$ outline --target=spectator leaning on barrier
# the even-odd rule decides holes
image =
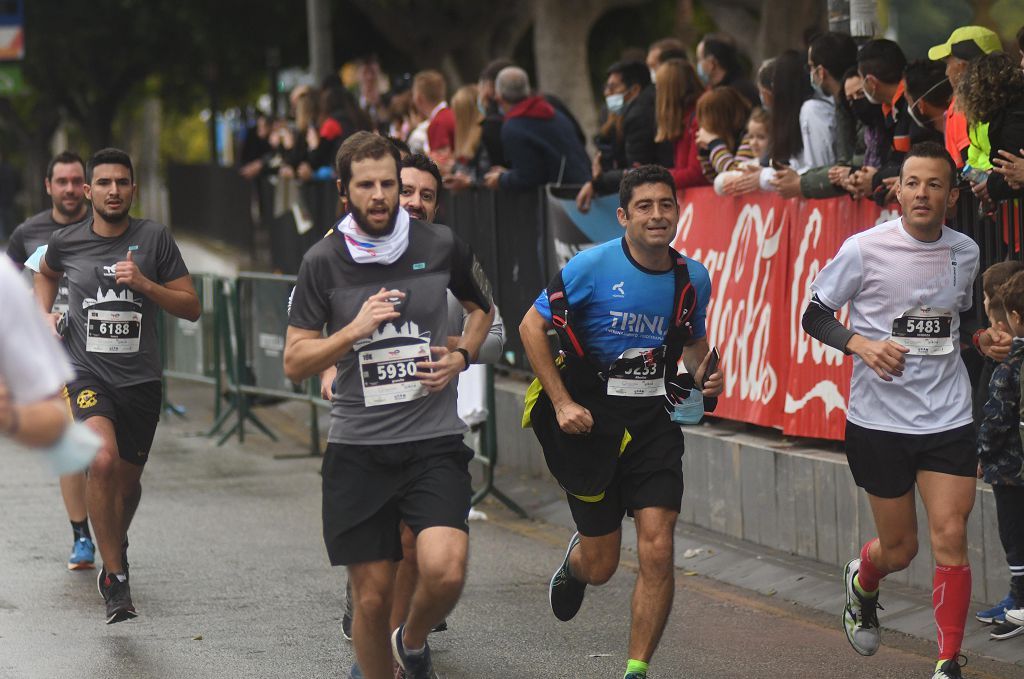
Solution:
[[[753,153],[748,146],[743,145],[745,128],[750,114],[750,105],[746,98],[736,90],[730,87],[712,88],[700,96],[696,105],[696,118],[699,128],[696,137],[699,158],[704,176],[712,183],[721,172],[738,169],[742,164],[753,157]]]
[[[957,88],[957,97],[970,125],[988,124],[988,139],[991,145],[991,157],[993,161],[1004,159],[998,151],[1007,151],[1013,154],[1020,153],[1024,146],[1024,74],[1014,59],[1005,53],[1000,52],[982,56],[970,63]],[[992,172],[987,180],[974,187],[975,193],[984,199],[998,201],[1014,198],[1024,198],[1024,186],[1006,178],[1001,172]]]
[[[843,74],[856,65],[857,45],[846,33],[826,32],[816,37],[810,42],[807,59],[814,96],[803,103],[800,113],[800,123],[805,160],[812,165],[798,174],[795,170],[781,172],[775,179],[775,188],[785,197],[825,198],[840,195],[845,191],[830,180],[836,166],[850,166],[858,149],[858,133],[856,121],[849,108],[840,104],[845,97],[843,87]]]
[[[944,62],[946,74],[955,92],[962,80],[969,63],[979,57],[1002,49],[1001,39],[992,30],[979,26],[964,26],[954,30],[946,42],[928,49],[928,59]],[[987,126],[981,125],[971,129],[963,112],[958,105],[955,95],[947,110],[944,131],[944,143],[959,168],[967,164],[982,170],[990,170]]]
[[[732,37],[722,33],[713,33],[704,36],[696,48],[697,72],[703,82],[712,87],[730,86],[738,90],[753,106],[760,105],[758,90],[744,73],[740,54]]]
[[[830,164],[834,159],[832,148],[834,105],[831,101],[816,96],[809,82],[804,56],[794,50],[786,50],[775,59],[772,95],[772,118],[773,122],[771,160],[776,168],[791,167],[794,172],[798,173],[817,165]],[[805,122],[808,131],[814,130],[814,135],[804,135]],[[778,174],[772,185],[779,181]]]
[[[904,95],[908,106],[908,113],[919,128],[933,131],[937,134],[942,134],[946,125],[946,112],[953,97],[953,88],[940,63],[927,60],[917,60],[908,64],[905,72],[906,90]]]
[[[491,189],[528,189],[549,183],[581,184],[591,179],[590,163],[582,142],[577,138],[567,117],[548,103],[543,96],[530,93],[529,77],[523,69],[513,66],[501,70],[496,79],[496,96],[505,116],[501,134],[504,156],[510,167],[493,166],[485,177],[485,184]]]
[[[658,159],[656,140],[656,93],[649,76],[649,72],[644,62],[634,61],[616,62],[609,68],[604,92],[609,114],[619,114],[619,124],[615,126],[613,153],[611,167],[598,173],[582,187],[576,198],[577,205],[581,211],[588,211],[592,196],[616,193],[624,171],[643,164],[655,163]],[[600,169],[600,164],[594,163],[594,171]]]
[[[656,109],[657,121],[656,142],[671,142],[674,146],[674,164],[670,171],[677,189],[705,185],[707,181],[700,164],[696,139],[698,127],[695,110],[697,101],[703,92],[704,88],[694,68],[689,62],[679,59],[671,59],[658,67],[656,82]]]
[[[482,142],[482,124],[484,116],[478,107],[479,94],[477,85],[467,85],[462,87],[453,95],[451,106],[456,121],[454,154],[452,166],[440,169],[445,173],[444,186],[452,190],[458,190],[470,187],[480,182],[490,165],[487,148]]]
[[[752,111],[746,125],[746,133],[735,158],[739,161],[731,164],[734,168],[718,174],[715,178],[713,185],[717,195],[741,195],[762,188],[762,176],[766,187],[774,172],[771,168],[762,166],[763,159],[768,155],[770,144],[771,114],[759,106]]]

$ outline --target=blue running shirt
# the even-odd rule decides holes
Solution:
[[[611,365],[626,349],[659,347],[663,344],[669,327],[675,291],[674,271],[656,272],[643,268],[628,255],[624,239],[616,239],[578,253],[567,263],[562,272],[569,306],[574,312],[573,327],[590,353],[603,365]],[[706,267],[693,259],[685,258],[691,282],[697,295],[697,307],[692,317],[693,339],[706,337],[705,319],[711,292],[711,282]],[[536,299],[534,306],[547,321],[552,321],[546,289]]]

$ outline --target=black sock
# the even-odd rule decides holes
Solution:
[[[75,541],[76,541],[83,537],[87,539],[91,540],[91,534],[88,523],[88,519],[87,518],[81,522],[71,521]]]

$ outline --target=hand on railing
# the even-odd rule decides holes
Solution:
[[[1004,176],[1007,182],[1012,189],[1018,191],[1024,188],[1024,149],[1020,149],[1020,155],[1016,155],[1003,149],[998,150],[999,157],[992,159],[993,171],[998,173]]]

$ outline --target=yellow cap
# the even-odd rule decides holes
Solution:
[[[985,54],[1002,50],[1002,41],[996,33],[986,28],[979,26],[964,26],[954,30],[946,42],[929,49],[928,56],[930,60],[938,61],[946,58],[951,55],[956,56],[954,46],[967,42],[972,43]]]

